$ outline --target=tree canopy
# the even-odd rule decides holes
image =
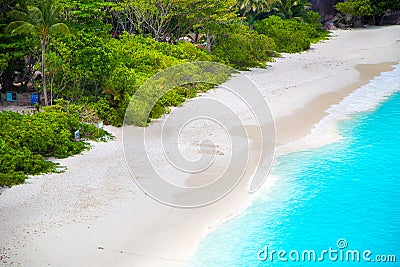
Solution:
[[[11,163],[0,169],[0,186],[23,182],[27,174],[36,174],[55,170],[54,164],[43,161],[46,156],[65,157],[81,151],[87,147],[86,143],[74,141],[74,133],[78,128],[88,140],[107,135],[92,124],[101,120],[106,124],[121,126],[128,103],[137,90],[148,79],[159,72],[175,65],[191,61],[211,61],[223,63],[243,71],[253,67],[264,67],[282,52],[296,53],[308,49],[311,44],[327,37],[327,33],[319,22],[320,16],[311,10],[310,0],[103,0],[10,0],[0,2],[0,93],[11,91],[40,93],[46,106],[50,102],[50,106],[32,115],[0,113],[1,128],[0,135],[0,160]],[[187,99],[210,89],[215,85],[200,83],[179,86],[169,91],[160,99],[151,110],[149,121],[141,121],[139,125],[144,125],[168,112],[172,106],[179,106]],[[398,1],[350,0],[338,6],[341,11],[363,16],[381,16],[389,9],[398,7]],[[147,107],[134,106],[139,112]]]
[[[7,14],[12,20],[4,30],[14,33],[19,33],[36,35],[40,38],[41,48],[41,59],[42,81],[44,97],[46,107],[48,104],[48,98],[46,86],[45,57],[47,41],[50,35],[65,34],[69,33],[69,29],[67,25],[61,22],[58,22],[58,17],[61,13],[62,7],[56,0],[42,0],[39,6],[29,6],[26,12],[15,10],[13,10]]]
[[[0,6],[2,14],[0,26],[2,30],[0,37],[4,42],[0,45],[1,51],[0,61],[2,90],[39,91],[44,98],[44,104],[52,104],[53,100],[62,98],[77,104],[89,107],[108,124],[121,125],[125,109],[130,98],[145,80],[163,69],[188,61],[213,61],[225,63],[239,69],[246,69],[250,67],[263,67],[277,55],[277,50],[285,51],[286,41],[271,32],[252,28],[257,20],[261,20],[279,11],[286,12],[280,9],[283,0],[229,0],[225,1],[205,0],[86,0],[79,1],[64,0],[12,0],[8,4],[4,3]],[[160,102],[152,115],[156,117],[167,111],[169,105],[179,105],[185,98],[194,96],[196,91],[210,89],[210,85],[192,86],[193,88],[179,89],[166,95]],[[305,24],[309,23],[309,12],[303,0],[293,10],[294,14],[304,19]],[[268,25],[272,28],[281,29],[287,27],[288,36],[297,29],[289,29],[290,22],[282,26],[277,20],[271,20]],[[315,19],[304,30],[320,33],[320,39],[325,36]],[[306,45],[297,46],[306,48],[319,37],[307,40]],[[38,71],[42,80],[36,80]],[[297,38],[293,42],[304,42]],[[286,50],[296,51],[288,47]]]

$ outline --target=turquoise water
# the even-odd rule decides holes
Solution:
[[[400,266],[400,93],[393,93],[390,97],[371,110],[352,114],[349,119],[340,122],[339,127],[344,139],[317,149],[312,149],[279,157],[272,173],[279,176],[273,187],[266,192],[262,192],[246,210],[236,217],[220,226],[201,242],[189,266]],[[366,92],[373,90],[380,92],[388,89],[392,92],[400,89],[400,69],[399,64],[396,70],[373,81]],[[288,253],[282,257],[286,262],[279,260],[276,253],[270,257],[271,250],[284,250]],[[361,99],[371,97],[360,92],[354,96],[360,105],[365,104]],[[316,262],[312,256],[310,261],[306,253],[302,259],[304,250],[312,250],[316,252]],[[398,262],[372,262],[380,259],[394,261],[393,257],[388,255],[395,255]],[[322,260],[321,251],[331,248],[331,258],[326,252]],[[268,250],[268,258],[263,262],[259,258],[265,259],[266,246]],[[341,238],[346,241],[336,244]],[[342,248],[343,243],[347,243],[347,247]],[[353,257],[349,250],[355,251]],[[361,256],[358,262],[357,253]],[[332,250],[338,250],[337,255]]]

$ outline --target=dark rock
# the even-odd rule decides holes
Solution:
[[[392,10],[394,11],[389,10],[383,17],[382,20],[382,24],[385,25],[400,25],[400,10]]]
[[[341,14],[336,10],[335,5],[339,2],[344,2],[344,0],[311,0],[312,5],[312,9],[320,14],[322,18],[322,23],[332,21],[337,27],[341,28],[337,23],[335,19],[335,15]],[[383,17],[375,18],[362,18],[366,21],[354,22],[354,27],[363,27],[363,23],[370,25],[376,24],[377,25],[400,25],[400,10],[389,10]]]
[[[327,21],[325,24],[326,28],[328,31],[337,30],[337,28],[332,21]]]
[[[320,14],[322,18],[323,22],[325,22],[332,19],[333,16],[339,12],[334,7],[338,2],[342,2],[345,0],[311,0],[312,5],[313,5],[312,9]]]
[[[356,28],[360,28],[364,27],[364,26],[361,21],[362,20],[354,20],[353,23],[353,27]]]
[[[338,14],[334,16],[331,21],[334,23],[336,23],[342,20],[343,19],[343,15],[339,14]]]
[[[322,21],[330,21],[334,19],[335,17],[336,16],[332,14],[329,14],[325,15],[322,19]]]
[[[372,17],[371,17],[367,19],[366,22],[367,25],[375,25],[375,19]]]

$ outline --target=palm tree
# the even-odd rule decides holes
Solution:
[[[247,13],[251,13],[249,12],[256,13],[265,10],[269,10],[269,7],[277,0],[239,0],[238,3],[239,10],[242,12],[242,22]]]
[[[285,19],[298,18],[302,17],[306,14],[307,10],[311,10],[311,6],[312,6],[310,2],[306,0],[280,0],[276,2],[275,10],[273,10],[277,13],[275,14]]]
[[[23,33],[36,35],[40,37],[41,45],[41,61],[42,77],[43,89],[45,100],[45,105],[48,106],[48,101],[46,85],[45,62],[45,52],[48,39],[51,34],[67,34],[70,32],[68,26],[63,23],[58,23],[58,17],[61,12],[61,7],[56,0],[42,0],[40,7],[28,7],[28,12],[26,13],[18,11],[10,11],[9,16],[15,20],[7,26],[6,30],[10,31],[13,33]]]

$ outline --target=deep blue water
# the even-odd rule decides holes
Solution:
[[[274,187],[260,194],[248,208],[236,217],[220,226],[202,241],[191,261],[190,266],[365,266],[400,266],[400,93],[394,93],[386,100],[372,110],[351,115],[350,119],[339,122],[339,128],[343,136],[342,140],[317,149],[312,149],[279,157],[272,173],[279,176]],[[271,262],[270,250],[284,250],[289,254],[293,249],[299,252],[299,261],[294,261],[285,254],[286,262],[280,261],[275,253]],[[378,263],[374,261],[377,255],[396,255],[397,262]],[[340,257],[340,252],[331,254],[332,260],[324,253],[324,260],[319,260],[322,251],[329,248],[343,252],[343,261]],[[303,250],[315,250],[317,261],[302,259]],[[399,78],[396,74],[382,79],[393,79],[384,86],[400,86]],[[360,256],[360,263],[349,254],[349,261],[345,261],[348,250],[357,250]],[[338,239],[346,239],[347,248],[339,249],[337,243]],[[258,256],[265,257],[265,253],[259,254],[267,245],[269,258],[262,262]],[[379,80],[373,84],[375,90],[382,90]],[[371,262],[364,261],[363,254],[365,250],[370,250],[365,255]],[[296,258],[296,252],[291,252],[292,259]],[[335,254],[339,258],[335,261]],[[398,64],[396,72],[400,69]]]

